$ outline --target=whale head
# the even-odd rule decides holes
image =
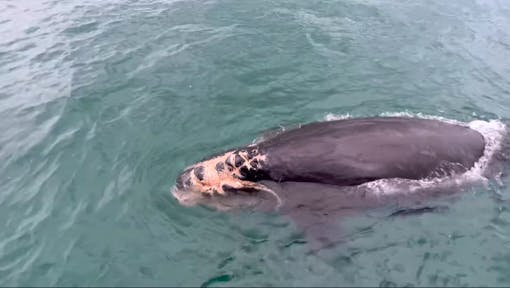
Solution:
[[[256,147],[247,147],[245,148],[232,150],[227,152],[196,163],[188,167],[177,177],[175,185],[172,189],[172,195],[178,200],[181,205],[192,206],[199,204],[204,204],[208,206],[215,206],[219,209],[223,206],[239,207],[248,204],[249,206],[258,201],[257,192],[269,190],[268,188],[257,182],[265,178],[265,174],[263,168],[266,160],[266,156],[260,153]]]

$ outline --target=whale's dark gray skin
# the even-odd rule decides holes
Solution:
[[[217,155],[188,167],[177,179],[173,194],[183,205],[201,204],[223,210],[250,209],[261,211],[276,211],[293,219],[301,230],[324,245],[338,238],[338,229],[331,228],[338,218],[367,209],[389,205],[396,209],[392,215],[407,215],[441,210],[427,204],[426,200],[436,196],[454,194],[463,186],[454,178],[472,168],[484,153],[485,139],[480,133],[465,126],[447,123],[437,120],[400,117],[377,117],[352,119],[313,123],[278,133],[258,143],[236,149]],[[371,186],[375,180],[383,181],[379,188]],[[421,180],[432,181],[432,185],[422,185]],[[391,180],[386,186],[385,180]],[[464,185],[470,181],[461,181]]]
[[[350,119],[309,124],[297,129],[282,133],[258,145],[260,153],[267,155],[267,164],[264,168],[270,179],[277,181],[288,181],[309,182],[340,185],[356,185],[366,182],[384,178],[420,179],[467,171],[482,156],[484,149],[484,138],[480,133],[469,128],[440,121],[414,118],[368,118],[366,119]]]

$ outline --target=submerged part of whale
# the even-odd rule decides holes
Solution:
[[[226,152],[188,167],[178,179],[172,194],[184,205],[201,204],[221,210],[251,209],[259,211],[277,211],[292,218],[300,228],[323,246],[338,238],[339,229],[332,229],[338,219],[366,209],[391,205],[397,212],[410,207],[426,207],[426,200],[438,196],[456,193],[467,185],[485,180],[488,175],[497,175],[501,169],[491,169],[500,157],[505,127],[500,121],[475,121],[465,124],[454,124],[434,119],[427,119],[400,117],[381,117],[377,118],[347,119],[309,124],[279,133],[275,133],[255,144]],[[422,212],[433,211],[434,207],[413,209]]]

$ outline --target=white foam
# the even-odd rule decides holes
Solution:
[[[377,115],[383,117],[408,117],[412,118],[431,119],[437,120],[448,123],[460,125],[467,126],[467,123],[452,119],[446,118],[441,116],[424,114],[419,112],[415,113],[407,111],[403,111],[401,112],[384,112]],[[350,113],[342,114],[338,114],[328,113],[324,118],[324,120],[329,121],[347,119],[352,118],[356,118],[359,116],[354,116]]]
[[[477,131],[483,135],[485,140],[485,146],[484,153],[480,160],[476,162],[473,168],[469,170],[466,174],[473,176],[480,175],[484,173],[487,168],[489,163],[493,157],[495,153],[501,150],[503,141],[506,134],[507,133],[505,124],[498,120],[493,120],[485,121],[479,120],[475,120],[468,123],[468,126],[472,129]]]
[[[325,117],[324,119],[327,121],[341,120],[346,119],[352,118],[354,117],[350,114],[349,113],[337,115],[336,114],[328,113]]]
[[[485,143],[484,153],[480,159],[476,162],[472,168],[464,173],[449,177],[435,178],[418,180],[398,179],[382,179],[362,184],[363,188],[367,188],[371,192],[378,195],[401,193],[412,193],[423,189],[435,187],[446,187],[480,181],[485,183],[488,179],[484,175],[495,153],[501,150],[502,143],[507,132],[505,124],[498,120],[491,120],[487,121],[481,120],[474,120],[470,122],[464,122],[439,116],[427,115],[421,113],[399,112],[384,112],[378,116],[392,117],[410,117],[426,119],[434,119],[444,122],[468,127],[479,132],[484,137]],[[336,115],[330,113],[325,116],[323,120],[330,121],[343,119],[354,118],[349,114]]]

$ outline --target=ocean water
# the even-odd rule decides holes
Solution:
[[[328,258],[309,252],[303,236],[289,219],[276,215],[250,213],[228,214],[201,207],[182,207],[169,193],[176,177],[183,168],[211,154],[251,142],[267,129],[327,119],[332,115],[370,116],[391,113],[436,116],[459,121],[488,120],[507,121],[510,117],[510,2],[502,0],[404,1],[375,0],[311,1],[199,1],[119,0],[111,1],[3,0],[0,7],[0,286],[14,285],[99,286],[256,286],[449,286],[510,286],[510,187],[507,178],[468,190],[454,199],[436,200],[449,209],[441,212],[390,218],[370,213],[340,220],[351,233],[344,243],[328,250]]]

